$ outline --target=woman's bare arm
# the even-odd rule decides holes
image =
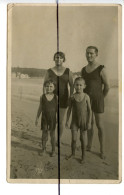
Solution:
[[[70,92],[70,97],[72,95],[74,90],[73,83],[73,76],[70,70],[69,72],[69,80]]]
[[[68,124],[71,112],[72,108],[72,102],[70,97],[69,102],[69,106],[67,112],[66,123],[66,127],[68,127]]]

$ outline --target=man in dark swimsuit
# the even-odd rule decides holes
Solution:
[[[100,156],[103,160],[105,158],[104,153],[104,137],[103,122],[104,104],[104,98],[107,94],[109,90],[109,84],[106,72],[106,68],[103,66],[105,65],[101,65],[96,62],[96,58],[98,55],[98,51],[97,47],[93,46],[89,46],[86,50],[86,56],[88,63],[81,71],[81,75],[84,79],[86,83],[86,85],[85,92],[89,95],[91,102],[91,107],[95,117],[96,125],[98,129],[98,134],[100,145]],[[93,135],[93,123],[92,126],[91,130],[88,131],[88,141],[87,150],[89,151],[91,150]]]

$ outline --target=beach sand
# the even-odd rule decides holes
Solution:
[[[39,103],[40,95],[42,91],[41,86],[42,81],[39,79],[27,79],[22,80],[16,79],[12,79],[11,119],[11,148],[9,147],[11,149],[10,174],[11,179],[58,179],[58,147],[56,147],[56,157],[50,157],[51,151],[50,137],[47,144],[47,151],[45,156],[40,156],[39,153],[41,150],[41,138],[42,132],[40,129],[40,118],[37,128],[35,125],[35,119]],[[80,164],[81,156],[81,152],[80,145],[79,136],[78,134],[76,153],[76,158],[67,160],[67,156],[71,154],[71,134],[70,129],[64,129],[61,147],[60,148],[60,179],[98,179],[118,180],[118,138],[119,124],[118,119],[119,115],[118,110],[118,88],[111,88],[109,93],[105,100],[104,128],[105,138],[105,149],[106,159],[104,160],[100,159],[99,154],[99,148],[98,133],[96,125],[94,129],[94,134],[92,150],[91,152],[86,152],[86,160],[85,164]]]

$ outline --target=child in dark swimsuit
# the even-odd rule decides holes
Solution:
[[[83,78],[79,77],[75,79],[74,86],[76,92],[70,99],[69,107],[67,113],[66,127],[68,128],[69,126],[68,121],[69,123],[69,118],[72,110],[72,118],[71,127],[70,125],[72,136],[72,140],[71,145],[72,153],[70,157],[73,158],[75,157],[76,142],[78,129],[80,129],[80,138],[81,144],[82,156],[81,163],[84,163],[85,161],[85,135],[88,129],[91,129],[91,119],[92,114],[91,109],[89,96],[83,92],[83,90],[85,87],[85,82]]]
[[[38,121],[38,119],[42,111],[41,125],[42,135],[42,152],[39,154],[43,155],[45,153],[46,149],[46,143],[48,140],[48,131],[50,131],[51,142],[52,148],[52,153],[51,155],[52,157],[55,156],[55,132],[57,117],[57,103],[58,105],[57,97],[54,93],[55,87],[55,85],[53,81],[51,80],[47,80],[44,84],[45,89],[46,93],[41,96],[40,99],[40,104],[37,113],[35,124],[37,127]]]

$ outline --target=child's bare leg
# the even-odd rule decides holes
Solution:
[[[46,149],[46,143],[48,140],[48,131],[47,130],[43,130],[42,135],[42,150],[40,154],[41,155],[43,155],[45,153]]]
[[[84,163],[85,161],[85,157],[86,143],[86,139],[85,141],[86,137],[86,132],[88,131],[84,131],[80,130],[80,138],[81,144],[82,156],[81,163]]]
[[[71,146],[71,151],[72,151],[71,155],[66,158],[68,161],[68,159],[72,159],[75,158],[76,142],[77,136],[77,132],[79,131],[75,130],[71,130],[72,137]]]
[[[55,156],[55,130],[51,130],[50,133],[51,140],[52,152],[51,156],[53,156],[51,157]]]
[[[75,157],[76,144],[77,136],[77,130],[71,130],[72,135],[72,139],[71,146],[72,153],[70,157],[73,157],[71,158]]]
[[[100,145],[100,156],[103,160],[105,158],[104,153],[104,132],[103,128],[104,130],[103,125],[103,114],[96,114],[95,112],[95,115],[96,125],[98,129],[98,134]]]

